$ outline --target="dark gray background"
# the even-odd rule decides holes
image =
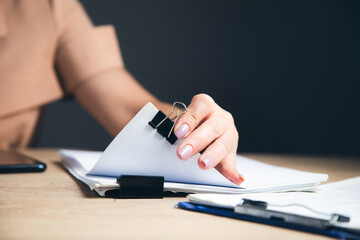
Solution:
[[[139,0],[131,1],[87,0],[82,1],[95,25],[111,24],[115,25],[126,66],[131,73],[147,88],[162,100],[172,102],[177,100],[189,103],[193,95],[203,92],[208,93],[224,108],[233,113],[240,135],[239,152],[266,152],[338,155],[360,155],[360,112],[359,85],[360,73],[360,1],[331,1],[327,0],[317,1],[264,1],[237,0],[233,1],[175,1],[163,0],[159,1]],[[50,104],[46,109],[44,121],[41,127],[37,145],[41,147],[67,147],[103,150],[112,139],[74,100],[66,100]]]

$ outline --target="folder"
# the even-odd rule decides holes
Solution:
[[[238,171],[245,175],[246,181],[240,186],[231,182],[214,169],[206,170],[200,169],[196,162],[201,154],[196,154],[187,161],[179,160],[176,154],[176,150],[182,140],[173,140],[173,128],[177,118],[181,113],[175,110],[176,114],[175,118],[160,112],[154,105],[148,102],[113,140],[103,152],[64,150],[60,150],[63,165],[74,176],[88,185],[102,196],[106,196],[106,192],[119,190],[121,186],[117,181],[118,177],[122,175],[149,176],[157,176],[164,177],[163,191],[194,193],[204,192],[211,193],[242,193],[272,191],[281,191],[312,188],[328,178],[327,174],[313,173],[269,165],[258,161],[240,156],[236,157]]]

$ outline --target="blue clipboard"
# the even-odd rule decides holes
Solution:
[[[188,202],[179,202],[174,206],[181,209],[187,210],[204,213],[220,216],[232,218],[242,220],[254,222],[268,225],[280,227],[306,232],[327,236],[339,239],[360,239],[360,232],[353,232],[346,230],[342,228],[335,227],[321,228],[317,228],[295,224],[272,219],[268,219],[260,217],[252,216],[247,215],[234,212],[232,209],[223,208],[206,206],[192,203]]]

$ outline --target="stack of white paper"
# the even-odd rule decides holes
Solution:
[[[189,172],[185,169],[164,169],[163,172],[156,172],[156,174],[147,174],[154,176],[164,176],[166,181],[164,186],[165,190],[174,192],[211,193],[248,193],[255,192],[278,191],[301,190],[311,188],[317,185],[322,181],[326,181],[328,177],[326,174],[322,174],[299,171],[291,169],[274,166],[244,157],[237,156],[238,165],[241,172],[245,175],[246,181],[239,187],[224,178],[223,185],[219,184],[216,187],[211,180],[214,176],[220,175],[216,170],[212,171],[201,170],[198,166],[194,166],[193,171]],[[115,176],[107,176],[93,175],[89,174],[101,156],[102,152],[83,151],[65,150],[61,150],[60,153],[64,166],[70,173],[96,191],[102,196],[105,194],[105,191],[119,188]],[[189,175],[199,173],[203,178],[201,181],[202,185],[191,182]],[[179,182],[174,182],[167,180],[172,178],[171,173],[175,170],[178,172],[178,178]],[[124,171],[118,170],[118,176],[130,173],[124,169]],[[140,163],[137,168],[142,168]],[[112,168],[111,163],[108,168]],[[180,162],[182,160],[175,159]]]
[[[96,190],[100,195],[104,195],[106,190],[117,188],[116,178],[123,175],[165,176],[165,190],[176,192],[206,192],[229,193],[242,193],[272,191],[282,191],[309,188],[314,187],[322,181],[326,181],[328,177],[326,174],[311,173],[273,166],[239,156],[237,158],[238,171],[245,176],[245,182],[239,187],[228,180],[214,169],[203,170],[198,167],[197,160],[200,155],[196,154],[187,161],[179,160],[176,154],[176,149],[182,141],[178,141],[173,145],[169,144],[160,134],[148,124],[158,111],[152,104],[148,102],[140,111],[113,140],[104,152],[97,152],[62,150],[60,152],[64,165],[73,175],[88,185],[92,189]]]

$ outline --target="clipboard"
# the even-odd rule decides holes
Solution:
[[[293,217],[292,221],[287,221],[283,218],[277,217],[272,218],[270,213],[264,207],[265,202],[260,203],[259,201],[253,202],[247,202],[245,201],[243,206],[239,205],[234,209],[208,206],[187,202],[180,202],[175,205],[176,208],[208,214],[248,221],[295,230],[322,235],[340,239],[360,239],[360,232],[350,230],[330,225],[331,219],[326,220],[322,219],[313,219],[309,220],[315,225],[305,224],[301,221],[305,220],[300,216],[292,216],[289,214],[281,215],[283,216],[287,215]],[[253,209],[261,209],[262,214],[254,214]],[[343,221],[347,220],[345,216],[339,216],[339,220]]]

